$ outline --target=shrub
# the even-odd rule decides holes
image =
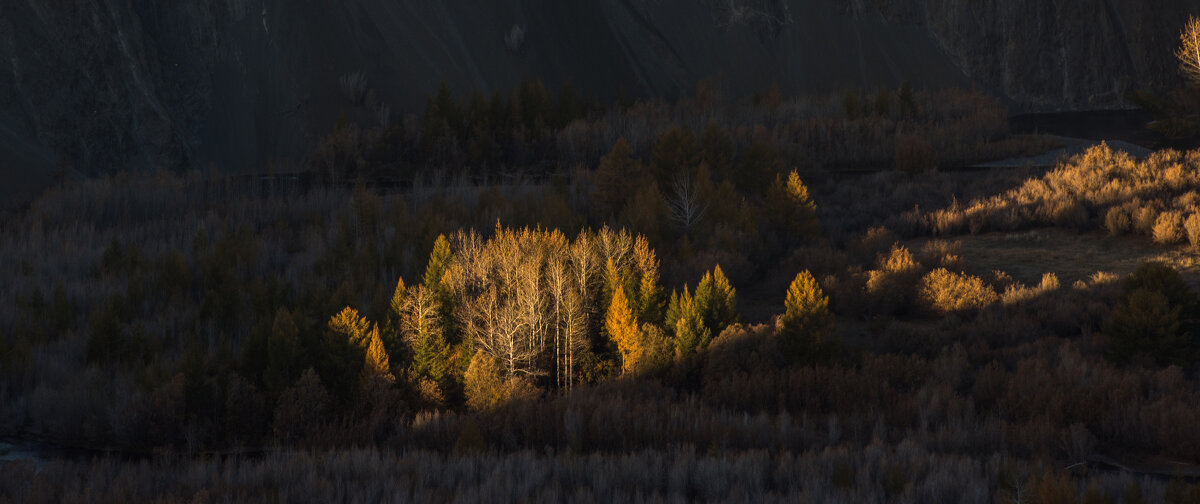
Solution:
[[[1189,242],[1192,247],[1200,248],[1200,213],[1193,213],[1188,216],[1183,225],[1185,231]]]
[[[932,145],[929,141],[917,135],[905,134],[900,134],[896,136],[895,145],[894,166],[896,170],[906,173],[915,174],[937,170],[937,158]]]
[[[1155,242],[1163,244],[1175,244],[1181,242],[1184,238],[1184,233],[1182,223],[1182,216],[1179,212],[1173,211],[1162,212],[1157,218],[1153,230],[1153,238]]]
[[[1123,207],[1112,207],[1107,212],[1105,216],[1105,226],[1111,236],[1120,236],[1129,233],[1134,225],[1127,209]]]
[[[921,294],[927,305],[937,312],[944,313],[958,312],[981,309],[997,301],[999,296],[979,277],[963,274],[957,274],[943,268],[938,268],[926,275],[922,281]]]
[[[921,272],[921,265],[914,258],[911,252],[901,245],[895,244],[888,255],[879,257],[879,270],[872,270],[867,273],[866,289],[874,309],[883,314],[893,314],[905,311],[910,305],[910,292],[919,279]]]

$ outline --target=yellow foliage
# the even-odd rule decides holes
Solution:
[[[397,284],[390,302],[390,306],[393,312],[397,317],[401,317],[404,311],[405,301],[407,290],[403,278],[398,278]]]
[[[611,339],[617,344],[619,352],[622,358],[622,370],[628,372],[646,350],[640,343],[638,324],[622,288],[618,288],[614,292],[606,317],[606,328]]]
[[[955,274],[943,268],[939,268],[926,275],[922,281],[922,297],[930,307],[939,312],[946,313],[983,308],[998,301],[999,296],[978,277],[964,274]]]
[[[1180,36],[1180,46],[1175,54],[1180,62],[1181,71],[1195,84],[1200,85],[1200,19],[1190,16]]]
[[[350,307],[346,307],[336,315],[332,317],[328,323],[330,329],[346,337],[356,348],[365,349],[368,343],[367,339],[371,324],[367,319],[360,316],[358,311]]]
[[[364,377],[382,377],[390,381],[392,378],[390,371],[390,360],[381,340],[378,327],[374,325],[366,337],[366,345],[367,343],[363,373]]]

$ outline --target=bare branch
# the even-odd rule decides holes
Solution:
[[[667,201],[672,220],[679,224],[685,230],[689,230],[702,219],[708,205],[701,201],[699,192],[689,173],[685,172],[676,177],[672,185],[672,195]]]
[[[1180,36],[1181,44],[1175,54],[1180,62],[1180,68],[1184,75],[1196,85],[1200,85],[1200,18],[1190,17]]]

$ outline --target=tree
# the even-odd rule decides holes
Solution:
[[[1125,281],[1119,302],[1103,330],[1110,340],[1109,358],[1118,363],[1128,363],[1141,353],[1161,365],[1174,364],[1187,366],[1195,355],[1199,325],[1196,319],[1200,304],[1196,295],[1173,268],[1161,262],[1148,262],[1135,270]]]
[[[736,293],[718,264],[712,272],[707,272],[702,278],[695,291],[695,303],[705,325],[712,335],[718,335],[727,327],[737,322]]]
[[[681,356],[688,356],[700,349],[706,348],[713,338],[713,333],[704,322],[703,316],[696,302],[685,285],[682,293],[677,296],[673,293],[671,299],[671,304],[668,309],[668,321],[675,333],[675,345],[677,354]]]
[[[615,143],[609,153],[602,158],[597,169],[593,175],[594,188],[591,195],[595,210],[595,214],[603,219],[609,218],[625,207],[625,203],[632,194],[637,175],[639,171],[638,163],[633,157],[633,150],[625,138],[621,137]]]
[[[605,321],[605,326],[610,338],[615,342],[622,359],[622,372],[628,372],[633,368],[641,353],[647,351],[640,346],[638,322],[631,308],[623,289],[615,289],[607,313]]]
[[[277,438],[286,442],[295,442],[309,438],[317,433],[329,403],[329,397],[315,369],[309,368],[301,376],[292,387],[282,391],[274,413],[274,431]]]
[[[829,302],[814,277],[806,270],[797,275],[789,287],[785,302],[785,313],[779,320],[777,330],[783,350],[794,361],[808,360],[820,356],[829,348],[825,339],[833,324],[833,316],[829,309]]]
[[[390,379],[390,360],[383,344],[378,326],[369,322],[366,318],[360,317],[358,311],[347,306],[338,314],[331,318],[328,324],[329,328],[337,334],[343,336],[352,351],[362,358],[361,373],[364,379],[376,377]]]
[[[450,369],[450,349],[445,340],[439,318],[440,303],[427,286],[422,285],[411,289],[402,306],[401,329],[405,340],[412,349],[414,370],[419,374],[427,377],[436,382],[441,382]]]
[[[366,340],[365,357],[363,369],[363,376],[364,380],[369,380],[377,378],[381,378],[387,381],[391,381],[395,378],[391,375],[390,368],[390,360],[380,337],[378,326],[373,326],[366,336]]]
[[[1200,19],[1190,16],[1180,35],[1180,47],[1176,50],[1176,55],[1180,62],[1180,67],[1185,76],[1196,85],[1200,86]]]
[[[272,395],[277,394],[287,387],[294,383],[302,368],[300,361],[302,354],[298,335],[299,331],[290,312],[282,307],[277,310],[267,344],[267,365],[263,372],[263,382],[268,390]]]
[[[435,241],[424,275],[423,282],[425,286],[440,295],[443,289],[443,281],[445,273],[448,271],[454,259],[449,242],[444,234],[440,234]]]
[[[704,217],[708,205],[702,200],[697,183],[693,180],[693,176],[689,170],[677,172],[671,183],[671,194],[666,201],[669,209],[671,220],[677,224],[686,234]]]
[[[651,171],[660,187],[668,187],[674,181],[690,173],[699,163],[700,152],[697,147],[695,137],[690,130],[679,126],[675,126],[666,130],[659,134],[654,143],[650,159]]]
[[[643,236],[638,236],[635,240],[633,252],[633,259],[640,275],[637,292],[636,318],[645,323],[660,323],[663,315],[663,292],[659,282],[659,262],[649,244],[648,240]]]
[[[501,376],[502,368],[496,360],[481,350],[473,357],[464,378],[464,385],[467,405],[473,409],[482,411],[496,407],[507,400],[505,381]]]
[[[351,345],[362,349],[366,349],[371,324],[367,319],[359,316],[359,311],[347,306],[340,312],[336,315],[332,317],[328,323],[329,328],[335,332],[346,337]]]
[[[797,172],[793,170],[788,175],[786,179],[778,175],[768,192],[767,198],[771,216],[775,221],[777,227],[787,233],[788,237],[794,239],[812,236],[820,233],[820,227],[816,212],[816,205],[810,198],[807,187],[800,178]]]

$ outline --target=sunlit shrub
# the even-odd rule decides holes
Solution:
[[[931,308],[936,311],[942,313],[962,312],[981,309],[997,301],[998,297],[996,293],[978,277],[964,274],[957,274],[943,268],[939,268],[932,271],[923,278],[921,285],[921,293],[923,301]]]

